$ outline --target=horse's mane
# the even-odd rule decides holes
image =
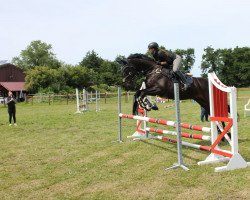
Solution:
[[[127,59],[143,59],[144,60],[151,61],[155,62],[155,60],[148,56],[144,54],[136,53],[134,54],[130,54]]]

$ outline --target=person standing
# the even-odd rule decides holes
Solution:
[[[208,123],[208,113],[202,106],[201,109],[201,115],[200,116],[201,122],[204,122],[204,116],[205,118],[205,119]]]
[[[9,126],[13,125],[12,124],[12,119],[13,117],[14,125],[15,126],[17,126],[16,121],[16,105],[15,105],[17,101],[16,100],[12,92],[10,91],[8,92],[7,103],[8,107],[9,121]]]

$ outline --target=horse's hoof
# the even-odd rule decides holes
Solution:
[[[153,109],[151,110],[159,110],[158,106],[155,104],[153,104],[151,108]]]
[[[144,108],[148,111],[150,111],[152,108],[153,107],[147,106]]]

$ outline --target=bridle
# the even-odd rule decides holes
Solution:
[[[123,64],[122,70],[123,76],[126,76],[123,78],[123,82],[126,82],[128,80],[132,81],[136,76],[137,78],[137,74],[140,72],[145,76],[146,76],[152,73],[157,73],[161,72],[161,68],[163,68],[158,66],[160,65],[154,64],[150,67],[148,67],[145,69],[137,69],[133,64],[129,63],[129,59],[125,60],[122,60],[119,62]],[[154,70],[155,69],[157,70]]]
[[[122,69],[123,74],[125,75],[127,70],[128,72],[128,74],[123,78],[123,82],[126,82],[127,79],[132,80],[136,77],[137,72],[135,67],[133,66],[124,66]]]

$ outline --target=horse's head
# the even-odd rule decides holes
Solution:
[[[119,58],[115,60],[121,65],[121,69],[123,78],[123,87],[127,90],[131,89],[131,85],[128,83],[133,80],[137,72],[133,65],[131,65],[128,61],[128,59],[124,58]]]
[[[136,76],[140,73],[145,74],[148,70],[152,68],[155,63],[154,60],[142,54],[132,54],[126,59],[121,59],[117,60],[118,63],[122,65],[123,84],[126,90],[133,88],[134,80]]]

